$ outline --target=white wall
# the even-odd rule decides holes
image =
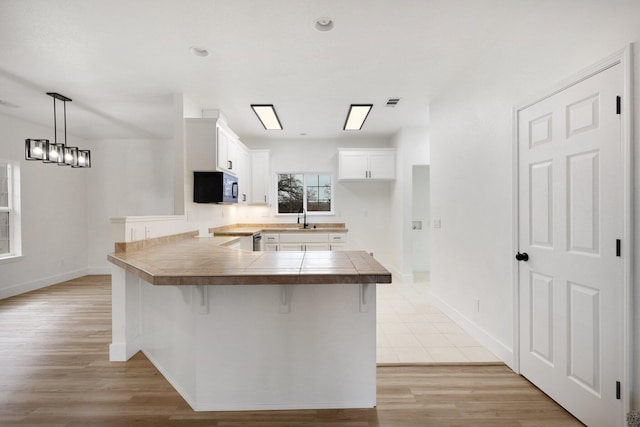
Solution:
[[[308,216],[308,222],[344,222],[349,230],[349,249],[373,252],[375,257],[383,263],[389,265],[392,257],[392,248],[389,244],[391,237],[391,213],[395,208],[390,202],[391,182],[345,182],[337,181],[338,171],[338,148],[361,148],[390,147],[389,141],[382,139],[372,139],[316,140],[303,139],[288,141],[243,141],[251,149],[271,149],[272,193],[275,201],[275,174],[279,172],[309,171],[332,172],[334,177],[334,205],[335,215]],[[238,220],[249,222],[262,222],[295,223],[296,216],[276,216],[277,205],[266,208],[239,208]]]
[[[618,1],[614,2],[560,2],[554,5],[554,20],[548,20],[548,10],[541,8],[538,13],[523,18],[516,32],[506,35],[481,62],[468,69],[431,104],[431,147],[432,219],[442,219],[442,228],[433,230],[431,289],[434,297],[474,328],[476,335],[508,362],[512,364],[513,333],[512,224],[512,108],[625,46],[629,40],[640,41],[640,1]],[[640,123],[640,106],[639,49],[635,47],[635,124]],[[640,265],[640,230],[636,227],[636,265]],[[640,208],[640,174],[636,173],[636,210]],[[635,142],[635,169],[640,166],[637,136]],[[474,314],[472,301],[480,298],[480,313]],[[640,337],[636,330],[636,361],[640,352]],[[640,375],[636,368],[635,390],[640,384]],[[636,292],[636,307],[640,306],[640,293]],[[640,324],[640,314],[636,313],[636,325]]]
[[[406,128],[399,131],[393,138],[393,145],[396,149],[396,179],[392,188],[391,203],[394,207],[391,214],[390,226],[393,231],[391,236],[393,244],[393,255],[392,264],[393,272],[402,276],[403,282],[411,282],[413,274],[412,251],[412,200],[413,196],[412,183],[412,168],[415,164],[430,164],[430,151],[429,130],[425,128]],[[430,119],[425,116],[425,123]]]
[[[53,140],[53,129],[39,126],[0,114],[0,158],[20,162],[21,175],[22,243],[23,257],[13,262],[0,264],[0,299],[13,295],[56,283],[86,274],[87,260],[87,206],[85,202],[86,185],[89,169],[75,169],[34,161],[24,161],[24,139],[29,138],[47,138]],[[69,145],[85,147],[84,141],[68,136]]]
[[[86,197],[88,225],[88,270],[93,274],[110,272],[110,265],[106,259],[106,255],[113,251],[109,218],[113,217],[143,215],[172,215],[174,210],[172,140],[152,140],[89,140],[85,145],[92,150],[92,168],[86,171],[87,189]]]
[[[422,221],[422,230],[412,230],[412,251],[411,255],[413,272],[421,272],[430,270],[430,236],[431,232],[430,209],[430,185],[429,172],[430,166],[426,165],[414,165],[412,179],[412,221]]]

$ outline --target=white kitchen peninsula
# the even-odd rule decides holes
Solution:
[[[111,361],[125,361],[141,350],[195,410],[315,409],[320,408],[366,408],[376,406],[376,384],[375,283],[391,283],[391,274],[365,252],[249,252],[218,246],[226,238],[194,238],[188,234],[141,244],[122,244],[108,258],[112,264],[113,334],[110,355]]]

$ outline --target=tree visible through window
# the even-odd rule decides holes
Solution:
[[[330,174],[314,173],[289,173],[285,174],[278,174],[278,213],[282,214],[289,213],[300,213],[303,207],[307,212],[332,212],[332,187]]]

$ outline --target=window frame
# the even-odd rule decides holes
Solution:
[[[4,213],[8,212],[9,216],[9,252],[0,254],[0,264],[13,261],[22,257],[21,248],[21,236],[20,231],[21,227],[19,191],[19,164],[8,160],[0,159],[0,167],[6,168],[7,172],[8,206],[0,206],[0,212]]]
[[[281,171],[276,172],[275,181],[275,187],[276,200],[275,207],[276,211],[275,216],[298,216],[298,213],[283,213],[279,212],[278,194],[279,190],[278,186],[279,180],[279,176],[284,174],[291,175],[297,175],[295,174],[303,175],[303,207],[308,217],[309,216],[328,216],[335,215],[335,199],[334,194],[335,180],[334,173],[325,171]],[[327,175],[330,179],[330,193],[331,191],[330,207],[330,211],[309,211],[307,208],[307,175]]]

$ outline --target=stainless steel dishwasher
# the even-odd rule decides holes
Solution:
[[[253,235],[253,251],[261,251],[261,245],[262,237],[260,233],[257,233]]]

